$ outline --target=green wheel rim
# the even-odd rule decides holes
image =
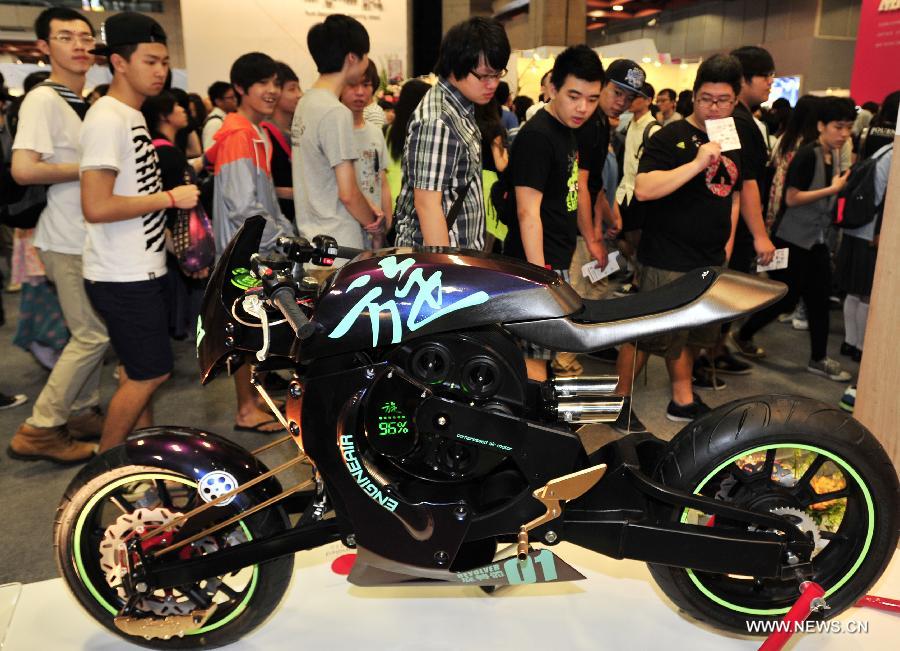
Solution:
[[[74,560],[79,577],[90,593],[104,609],[114,616],[119,611],[105,599],[91,582],[85,569],[81,552],[81,533],[87,517],[94,507],[112,491],[125,484],[137,481],[158,479],[177,482],[195,489],[198,483],[182,477],[161,473],[143,473],[122,478],[105,487],[91,498],[82,510],[77,521],[74,534],[75,545]],[[250,585],[241,603],[224,618],[197,630],[191,631],[186,635],[196,635],[206,633],[217,629],[225,625],[240,615],[246,608],[256,589],[259,571],[258,566],[254,564]],[[250,532],[243,522],[238,522],[246,536],[248,541],[253,539]]]
[[[864,545],[859,555],[848,572],[826,591],[825,596],[828,597],[841,588],[856,572],[868,553],[874,535],[875,515],[874,503],[869,490],[858,473],[841,458],[830,452],[814,446],[796,443],[778,443],[758,447],[739,453],[719,465],[704,478],[692,493],[698,494],[712,478],[729,465],[746,456],[773,449],[782,448],[799,449],[823,455],[846,471],[856,482],[864,498],[868,517],[868,525]],[[688,569],[687,574],[698,590],[715,603],[725,608],[744,614],[770,616],[786,614],[790,608],[757,609],[744,607],[730,602],[715,594],[703,584],[693,571]],[[681,522],[686,523],[688,511],[686,508],[681,517]]]

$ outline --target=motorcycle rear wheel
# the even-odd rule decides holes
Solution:
[[[884,572],[896,548],[900,523],[900,489],[895,469],[883,448],[868,430],[839,409],[810,399],[788,396],[761,396],[728,403],[687,426],[670,442],[657,467],[656,477],[667,485],[763,512],[773,512],[794,522],[819,544],[813,556],[814,580],[825,588],[829,610],[812,614],[811,620],[831,619],[856,603]],[[649,563],[651,575],[666,595],[683,611],[714,626],[742,634],[766,634],[764,622],[781,619],[799,597],[798,582],[702,572]],[[691,509],[672,509],[669,519],[714,527],[747,526],[720,521]]]
[[[104,570],[101,544],[111,531],[128,527],[128,511],[157,518],[168,512],[183,513],[199,505],[195,480],[174,471],[160,467],[128,465],[111,469],[92,477],[78,477],[68,489],[58,509],[54,532],[57,561],[61,575],[76,598],[92,617],[114,633],[132,643],[156,649],[214,648],[234,642],[261,624],[277,608],[291,581],[294,560],[293,555],[284,556],[220,577],[211,577],[185,590],[155,591],[141,602],[143,612],[164,616],[178,609],[189,610],[195,601],[186,593],[192,588],[219,605],[204,627],[180,637],[147,639],[122,633],[114,624],[114,618],[126,602],[122,593],[107,582],[109,564]],[[278,507],[264,510],[189,546],[192,556],[202,555],[210,550],[273,534],[286,529],[287,516]],[[171,553],[172,560],[180,560],[179,552]]]

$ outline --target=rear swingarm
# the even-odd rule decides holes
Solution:
[[[582,497],[567,504],[563,515],[564,529],[560,538],[616,559],[625,558],[710,572],[742,574],[760,577],[798,577],[809,571],[809,559],[813,551],[813,542],[791,522],[771,514],[751,511],[697,494],[692,494],[658,483],[641,472],[635,443],[644,441],[627,437],[606,446],[591,456],[590,464],[605,462],[611,469],[597,485]],[[677,521],[673,516],[688,508],[695,509],[723,520],[747,524],[747,529],[700,526]],[[796,562],[786,563],[787,557]]]

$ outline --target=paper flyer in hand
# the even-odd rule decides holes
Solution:
[[[582,266],[582,275],[587,278],[592,282],[596,282],[606,277],[620,269],[619,259],[620,253],[616,251],[609,254],[607,266],[601,270],[596,260],[587,263]]]
[[[710,141],[719,143],[722,151],[741,150],[741,145],[734,121],[732,117],[727,117],[719,119],[706,120],[705,124]]]
[[[757,272],[784,269],[788,267],[789,248],[782,248],[780,249],[776,249],[772,261],[767,265],[757,265]]]

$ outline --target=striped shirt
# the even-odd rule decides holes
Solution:
[[[401,162],[402,184],[395,212],[397,246],[421,245],[424,241],[414,205],[414,189],[442,192],[442,208],[445,217],[464,188],[469,187],[450,234],[451,245],[466,249],[483,250],[485,234],[485,214],[481,172],[481,134],[474,117],[474,104],[466,98],[445,79],[441,78],[426,94],[411,117]]]

